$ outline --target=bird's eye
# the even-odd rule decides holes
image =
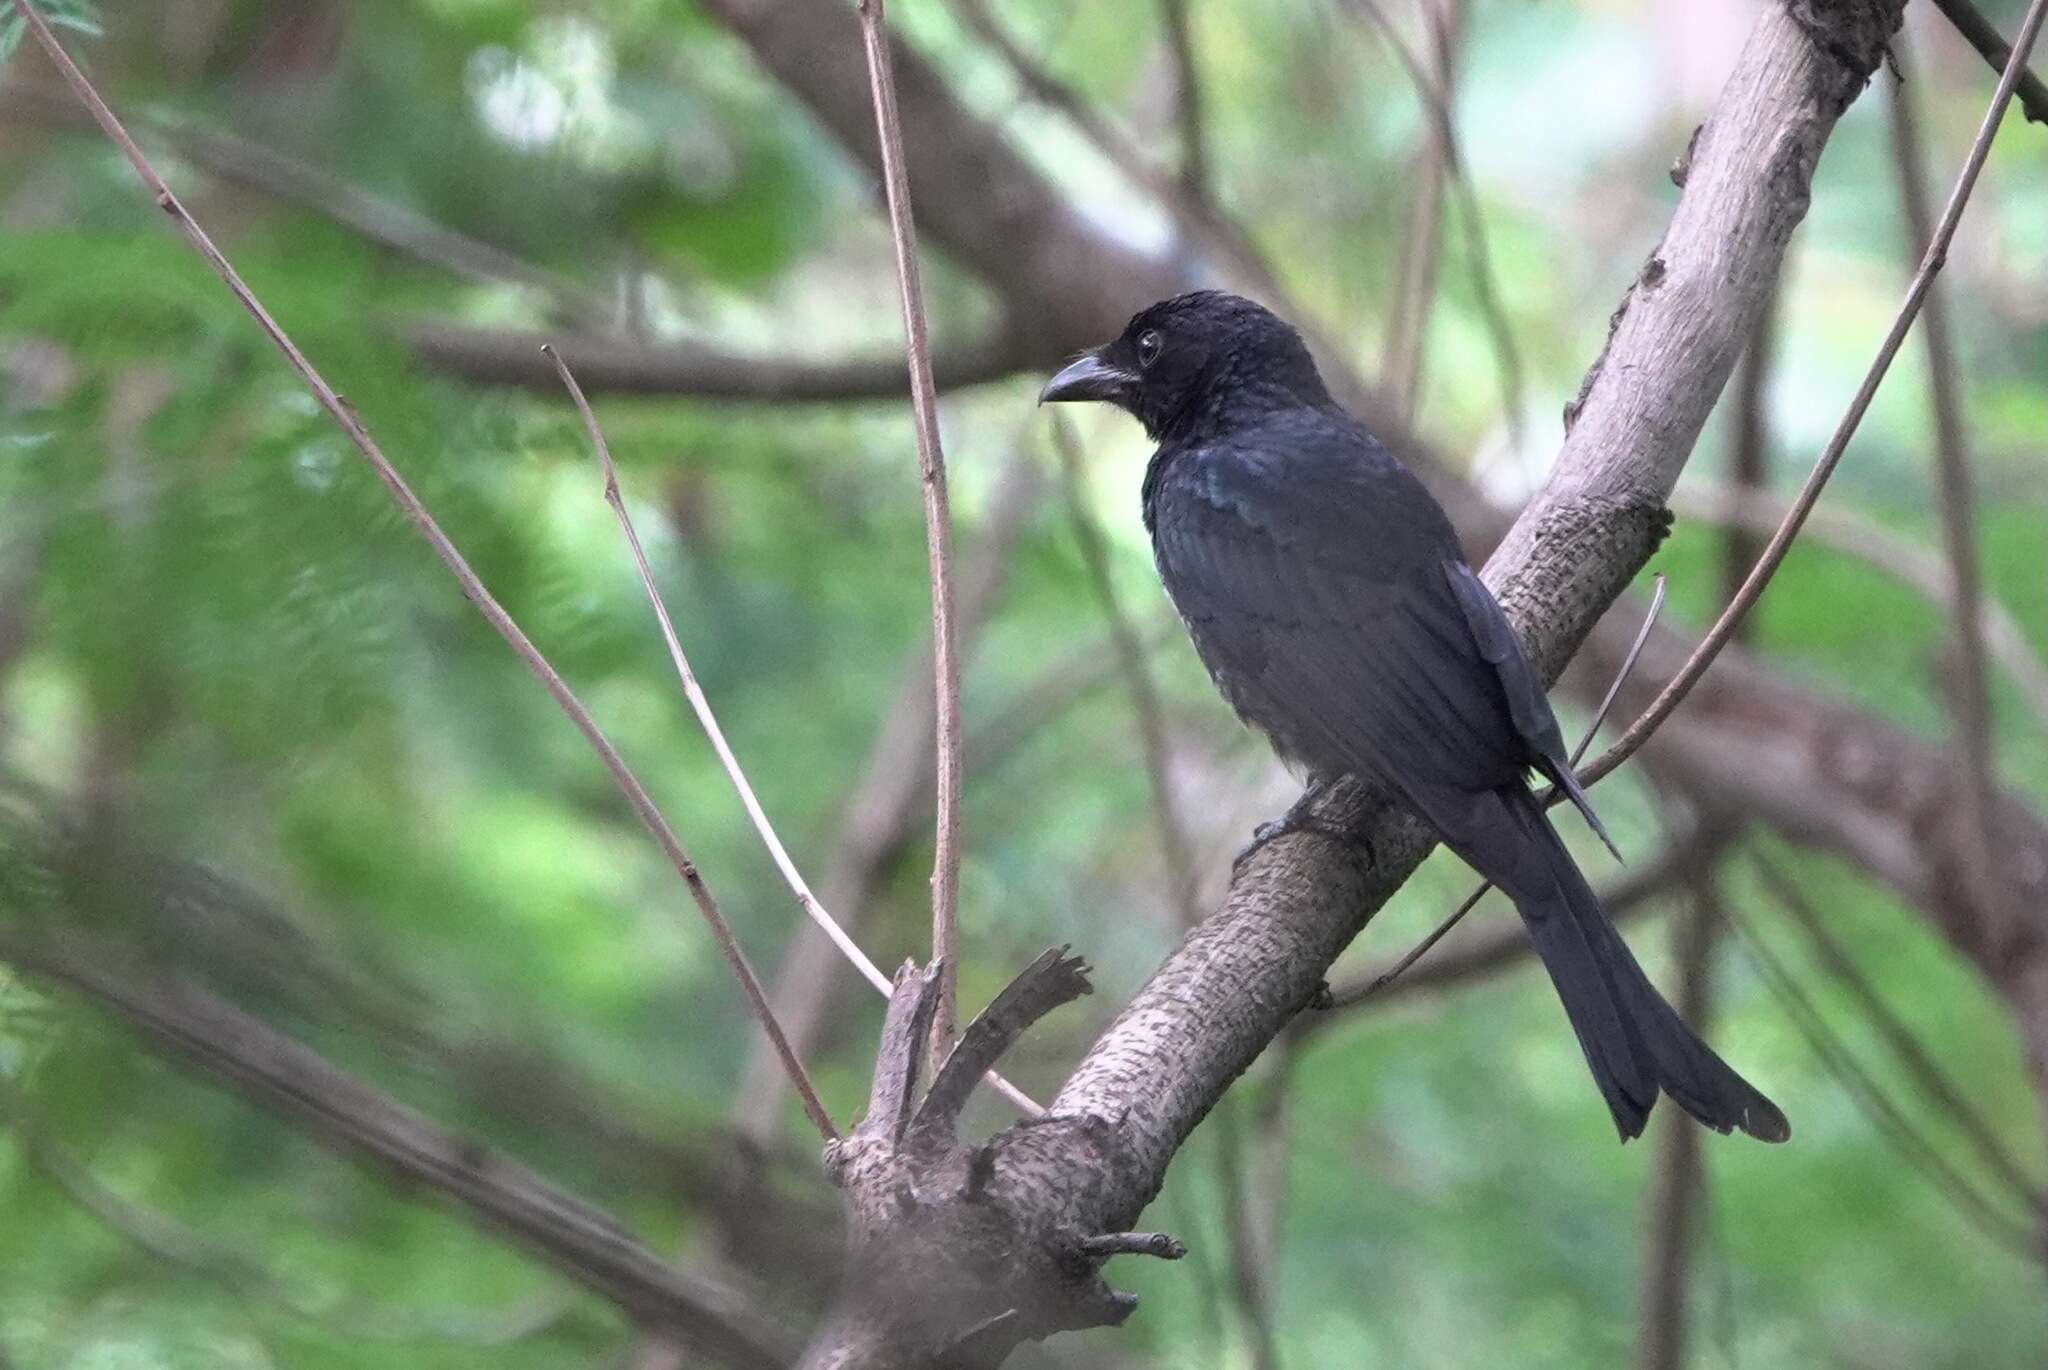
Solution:
[[[1137,341],[1137,354],[1141,367],[1149,367],[1160,353],[1162,346],[1162,338],[1157,330],[1149,330],[1140,335]]]

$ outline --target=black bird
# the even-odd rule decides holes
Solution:
[[[1143,480],[1143,512],[1163,582],[1221,694],[1282,755],[1318,777],[1365,775],[1398,793],[1453,851],[1508,894],[1519,909],[1624,1140],[1640,1135],[1660,1088],[1707,1127],[1782,1142],[1790,1129],[1781,1111],[1727,1065],[1688,1027],[1647,978],[1531,793],[1530,770],[1559,785],[1605,841],[1606,837],[1572,771],[1544,688],[1494,597],[1469,566],[1447,516],[1421,483],[1329,395],[1298,333],[1263,307],[1230,294],[1205,290],[1161,302],[1136,315],[1119,338],[1078,358],[1046,383],[1040,401],[1106,400],[1132,413],[1158,445]]]

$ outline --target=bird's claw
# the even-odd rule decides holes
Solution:
[[[1347,831],[1318,818],[1312,810],[1328,789],[1329,781],[1319,778],[1311,784],[1281,818],[1260,823],[1255,829],[1252,840],[1234,857],[1232,871],[1233,879],[1241,875],[1245,865],[1261,848],[1278,838],[1300,832],[1315,833],[1340,841],[1347,840]]]

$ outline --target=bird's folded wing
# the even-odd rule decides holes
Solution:
[[[1239,462],[1188,462],[1164,477],[1154,509],[1155,548],[1163,578],[1209,667],[1241,714],[1273,735],[1283,747],[1319,767],[1338,766],[1401,783],[1479,789],[1519,780],[1535,754],[1516,714],[1534,708],[1549,716],[1538,682],[1518,709],[1481,642],[1446,570],[1458,553],[1434,528],[1390,525],[1377,472],[1321,474],[1312,469],[1250,468]]]

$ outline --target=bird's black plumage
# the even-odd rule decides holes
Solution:
[[[1780,1141],[1790,1132],[1782,1113],[1697,1038],[1647,979],[1530,791],[1531,770],[1558,782],[1599,832],[1598,822],[1576,782],[1543,687],[1493,596],[1468,565],[1450,522],[1424,486],[1328,394],[1299,335],[1260,305],[1221,292],[1197,292],[1160,303],[1137,315],[1120,338],[1080,358],[1047,384],[1042,399],[1106,399],[1132,412],[1159,443],[1143,482],[1143,509],[1161,577],[1213,679],[1240,717],[1265,732],[1282,754],[1321,775],[1361,774],[1392,788],[1454,851],[1514,899],[1624,1139],[1639,1135],[1660,1088],[1707,1126]]]

